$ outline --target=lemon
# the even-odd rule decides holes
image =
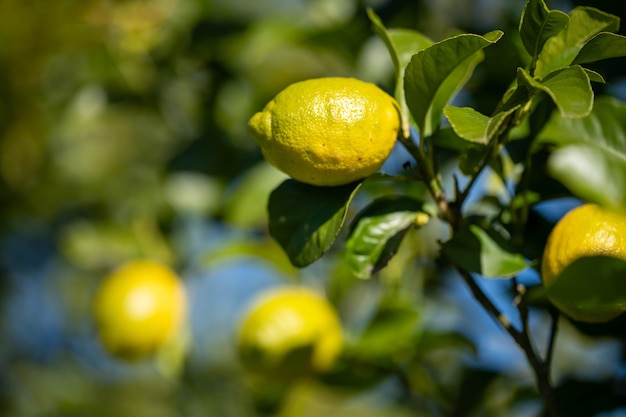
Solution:
[[[542,280],[546,288],[552,285],[567,266],[579,258],[602,255],[626,260],[626,217],[606,210],[594,204],[585,204],[568,212],[556,225],[549,236],[544,250],[542,264]],[[598,311],[578,307],[559,300],[550,300],[563,312],[576,320],[588,322],[604,322],[616,317],[621,314],[622,310]],[[590,281],[595,278],[589,277]]]
[[[317,186],[336,186],[346,184],[368,176],[379,170],[393,149],[400,126],[399,106],[392,97],[373,84],[352,78],[330,77],[305,80],[292,84],[283,90],[249,121],[249,126],[266,160],[295,180]]]
[[[275,376],[290,376],[312,372],[322,372],[330,368],[339,354],[343,345],[342,329],[339,319],[332,305],[324,298],[313,290],[302,287],[285,286],[265,291],[256,298],[240,324],[238,338],[238,351],[243,364],[249,369],[260,374],[269,374]]]
[[[150,260],[137,260],[125,264],[107,277],[98,287],[94,301],[94,316],[100,338],[105,348],[112,354],[123,359],[138,359],[153,353],[177,335],[186,316],[187,303],[184,285],[177,275],[165,265]]]

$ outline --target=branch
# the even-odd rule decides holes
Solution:
[[[471,273],[456,265],[454,265],[457,271],[469,287],[475,299],[482,305],[484,309],[494,317],[497,321],[519,345],[522,338],[520,331],[514,327],[508,317],[501,312],[478,285]]]
[[[457,217],[452,212],[440,182],[434,170],[432,165],[421,147],[417,146],[413,140],[413,136],[407,137],[399,133],[398,139],[405,148],[417,162],[417,166],[420,171],[420,175],[424,178],[424,182],[428,188],[429,192],[436,204],[443,219],[453,225]]]

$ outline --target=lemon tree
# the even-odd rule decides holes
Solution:
[[[342,327],[336,312],[330,303],[319,294],[305,287],[286,286],[273,289],[261,293],[253,302],[240,323],[237,346],[243,364],[253,371],[268,375],[283,376],[290,376],[304,372],[322,372],[327,370],[333,365],[341,350],[343,343]]]
[[[118,357],[131,360],[143,358],[152,354],[178,336],[183,327],[187,312],[187,299],[185,287],[179,277],[168,267],[160,263],[148,260],[136,260],[123,265],[104,279],[98,288],[93,303],[93,313],[101,342],[110,353]]]
[[[434,259],[451,268],[467,285],[477,302],[496,320],[525,355],[532,370],[548,416],[561,416],[549,370],[561,311],[574,322],[606,323],[623,313],[626,303],[626,270],[624,222],[626,196],[626,103],[596,92],[606,80],[595,68],[597,62],[626,56],[626,37],[618,34],[620,18],[591,7],[577,7],[568,12],[550,9],[543,0],[528,0],[520,17],[518,43],[497,30],[483,34],[462,33],[435,42],[416,30],[387,28],[373,10],[367,12],[374,29],[386,45],[395,69],[394,101],[361,81],[331,78],[309,80],[287,87],[248,123],[266,159],[291,176],[271,192],[268,206],[270,235],[279,243],[295,267],[306,267],[330,251],[344,256],[345,265],[355,279],[379,278],[396,259],[408,270],[425,251],[416,239],[422,228],[444,224],[447,232],[431,238],[437,249]],[[373,318],[374,339],[385,333],[381,328],[403,329],[381,336],[382,356],[406,358],[405,346],[393,337],[418,343],[419,306],[403,304]],[[523,57],[513,67],[500,95],[488,106],[455,99],[482,63],[486,64],[477,83],[488,82],[490,68],[508,66],[506,59],[488,64],[493,48],[499,52],[515,50]],[[537,234],[549,228],[542,204],[566,196],[586,204],[567,215],[554,229],[550,237]],[[553,323],[546,352],[537,351],[528,318],[534,307],[548,310]],[[479,282],[485,279],[510,280],[512,291],[509,303],[517,312],[510,318]],[[372,175],[387,157],[395,138],[411,156],[386,177]],[[542,285],[530,291],[521,278],[523,273],[542,279]],[[345,236],[344,246],[336,241]]]
[[[346,184],[366,177],[379,170],[393,149],[400,126],[399,108],[395,99],[373,84],[352,78],[329,77],[302,81],[288,86],[250,119],[249,126],[265,157],[268,161],[293,178],[302,182],[319,186],[334,186]]]

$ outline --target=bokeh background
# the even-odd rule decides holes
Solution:
[[[341,264],[341,242],[325,258],[302,270],[295,270],[268,235],[265,206],[269,192],[286,177],[265,163],[248,131],[246,121],[280,90],[294,81],[323,76],[354,76],[392,90],[392,64],[382,42],[375,36],[365,11],[371,6],[387,26],[415,29],[436,40],[461,31],[480,33],[502,28],[507,35],[497,46],[498,61],[486,59],[459,98],[488,114],[524,60],[515,36],[523,0],[82,0],[0,1],[0,417],[113,416],[119,417],[374,416],[534,416],[540,409],[531,374],[520,351],[477,305],[463,285],[435,261],[437,239],[446,234],[436,223],[409,237],[411,244],[375,280],[358,281]],[[234,353],[234,328],[251,297],[265,288],[296,281],[324,291],[340,312],[351,349],[344,369],[324,378],[289,384],[257,384],[243,372]],[[107,355],[98,342],[90,315],[91,298],[98,283],[115,265],[139,257],[156,258],[173,266],[184,280],[190,295],[191,311],[186,351],[165,354],[153,360],[128,365]],[[590,328],[562,319],[554,365],[559,397],[574,403],[566,416],[626,416],[626,363],[624,359],[625,321]],[[626,98],[626,66],[623,60],[612,60],[599,68],[610,83],[597,92]],[[410,337],[419,332],[419,352],[407,355],[407,369],[378,367],[381,356],[406,355],[406,347],[392,347],[398,335]],[[577,201],[564,200],[536,212],[537,233],[542,233]],[[567,11],[581,2],[626,17],[626,2],[608,1],[548,1],[549,6]],[[480,282],[514,318],[507,282]],[[538,347],[545,343],[548,331],[545,312],[532,315]],[[383,298],[398,307],[371,331]],[[389,173],[400,168],[406,155],[398,149],[384,168]],[[540,281],[531,270],[521,279],[530,286]]]

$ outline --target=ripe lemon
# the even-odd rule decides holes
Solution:
[[[147,260],[138,260],[127,263],[107,277],[99,287],[94,300],[94,315],[100,338],[106,349],[115,356],[130,360],[144,357],[154,352],[178,334],[186,317],[187,301],[184,286],[177,275],[165,265]]]
[[[321,372],[329,369],[339,354],[343,344],[342,329],[338,316],[330,303],[316,292],[306,288],[289,286],[276,288],[265,292],[258,296],[241,322],[238,337],[238,351],[243,364],[251,370],[263,374],[288,377],[309,372]]]
[[[251,132],[256,139],[266,160],[285,173],[298,181],[318,186],[339,186],[368,176],[379,170],[391,152],[396,140],[400,126],[399,106],[392,97],[373,84],[352,78],[330,77],[307,80],[292,84],[283,90],[249,121]]]
[[[550,287],[567,266],[579,258],[602,255],[626,260],[626,217],[606,210],[594,204],[585,204],[570,211],[556,224],[548,239],[544,250],[542,264],[542,279],[545,287]],[[587,322],[604,322],[616,317],[621,314],[622,310],[606,311],[597,311],[578,307],[559,300],[550,300],[562,311],[574,319]],[[595,277],[589,277],[591,281]]]

